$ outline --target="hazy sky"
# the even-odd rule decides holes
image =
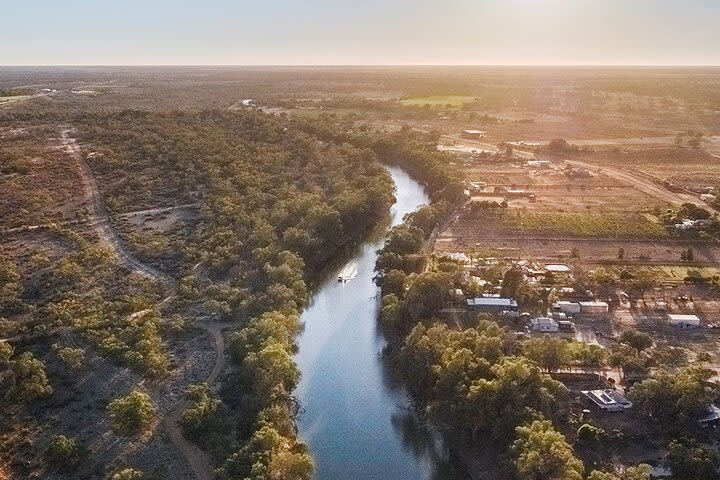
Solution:
[[[291,0],[196,0],[0,0],[0,65],[57,64],[195,64],[270,65],[345,64],[565,64],[720,65],[720,0]]]

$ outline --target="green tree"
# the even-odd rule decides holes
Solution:
[[[658,279],[656,274],[650,270],[646,269],[641,269],[634,273],[633,277],[626,282],[627,289],[632,292],[640,295],[641,298],[644,299],[646,292],[655,288],[658,284]]]
[[[511,449],[517,474],[519,480],[582,480],[584,471],[583,463],[578,459],[562,434],[554,429],[549,421],[536,420],[529,425],[521,426],[516,429],[517,437]]]
[[[689,367],[673,374],[661,372],[646,380],[633,386],[629,393],[629,397],[640,411],[665,425],[672,425],[682,428],[693,428],[700,417],[706,414],[708,407],[717,398],[714,390],[705,384],[712,375],[712,371],[699,367]]]
[[[553,337],[546,335],[539,338],[535,338],[527,341],[522,344],[524,355],[532,360],[548,372],[554,372],[562,368],[569,366],[572,356],[571,348],[569,342],[560,338]]]
[[[653,343],[652,337],[642,332],[632,329],[628,329],[622,333],[619,339],[620,342],[634,348],[639,353],[648,348],[652,347]]]
[[[701,445],[695,441],[690,439],[685,438],[678,440],[674,440],[669,444],[666,458],[666,462],[673,474],[673,478],[680,480],[706,480],[717,478],[716,471],[720,463],[716,454],[712,449]]]
[[[46,396],[52,393],[52,388],[46,375],[44,362],[35,358],[33,354],[29,352],[23,352],[10,362],[9,367],[5,375],[0,377],[0,384],[5,392],[5,399],[11,403],[18,403],[25,404],[34,400],[39,397]]]
[[[78,443],[78,441],[74,438],[63,435],[58,435],[53,438],[45,454],[45,459],[50,469],[59,473],[68,473],[76,470],[82,460],[83,460],[87,453],[86,449]]]
[[[614,472],[610,473],[593,470],[588,477],[587,480],[650,480],[651,476],[652,466],[645,464],[641,464],[636,467],[629,467],[620,472]]]
[[[189,402],[187,406],[183,411],[180,418],[180,424],[182,428],[184,436],[196,442],[208,436],[219,428],[220,424],[220,419],[218,416],[218,409],[221,402],[206,385],[195,385],[190,388],[186,396]]]
[[[149,395],[144,389],[136,387],[127,395],[116,398],[109,403],[107,410],[109,416],[114,430],[123,435],[135,435],[147,431],[152,425],[155,419],[156,414],[156,410]]]
[[[112,474],[109,478],[109,480],[143,480],[144,476],[143,472],[132,468],[124,468]]]

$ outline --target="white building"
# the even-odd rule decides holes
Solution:
[[[559,332],[559,325],[554,319],[546,317],[538,317],[530,320],[532,330],[538,332]]]
[[[564,301],[558,301],[553,304],[554,310],[565,314],[570,316],[575,315],[581,313],[581,308],[580,304],[576,302]]]
[[[621,394],[611,389],[607,389],[605,390],[598,390],[582,391],[583,394],[599,408],[606,411],[617,412],[632,408],[633,404]]]
[[[674,327],[681,328],[696,328],[700,326],[700,319],[696,315],[688,314],[668,314],[668,320],[670,325]]]
[[[607,302],[591,301],[589,302],[579,302],[582,314],[590,316],[599,316],[607,314],[609,310],[609,306]]]

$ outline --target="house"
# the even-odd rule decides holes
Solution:
[[[532,330],[538,332],[558,332],[559,328],[558,322],[551,318],[545,317],[538,317],[530,320]]]
[[[475,313],[503,314],[515,317],[519,316],[519,308],[516,300],[511,298],[495,297],[477,297],[467,299],[467,306],[469,311]]]
[[[632,408],[633,404],[626,398],[615,390],[609,389],[603,390],[596,390],[582,391],[581,393],[601,410],[612,412],[620,412]]]
[[[579,302],[580,307],[582,315],[593,316],[601,316],[607,314],[609,310],[609,306],[607,302],[593,301],[589,301],[587,302]]]
[[[700,326],[700,320],[698,316],[690,314],[668,314],[668,321],[671,326],[684,329],[691,328],[696,328]]]
[[[716,201],[717,197],[716,195],[715,195],[707,193],[700,195],[700,199],[705,202],[708,203],[712,203]]]
[[[483,131],[471,129],[465,129],[467,130],[462,130],[460,137],[466,139],[474,140],[478,140],[484,137],[485,132]]]

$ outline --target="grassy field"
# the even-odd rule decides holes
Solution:
[[[469,103],[475,100],[475,97],[471,96],[454,96],[431,96],[412,98],[406,98],[401,100],[401,104],[408,106],[420,106],[429,105],[432,107],[444,107],[448,105],[455,107],[460,107],[465,103]]]
[[[567,212],[540,212],[516,210],[502,214],[499,219],[503,227],[525,234],[535,233],[565,235],[588,237],[638,237],[661,238],[669,235],[666,229],[660,224],[652,221],[646,216],[638,214]]]

